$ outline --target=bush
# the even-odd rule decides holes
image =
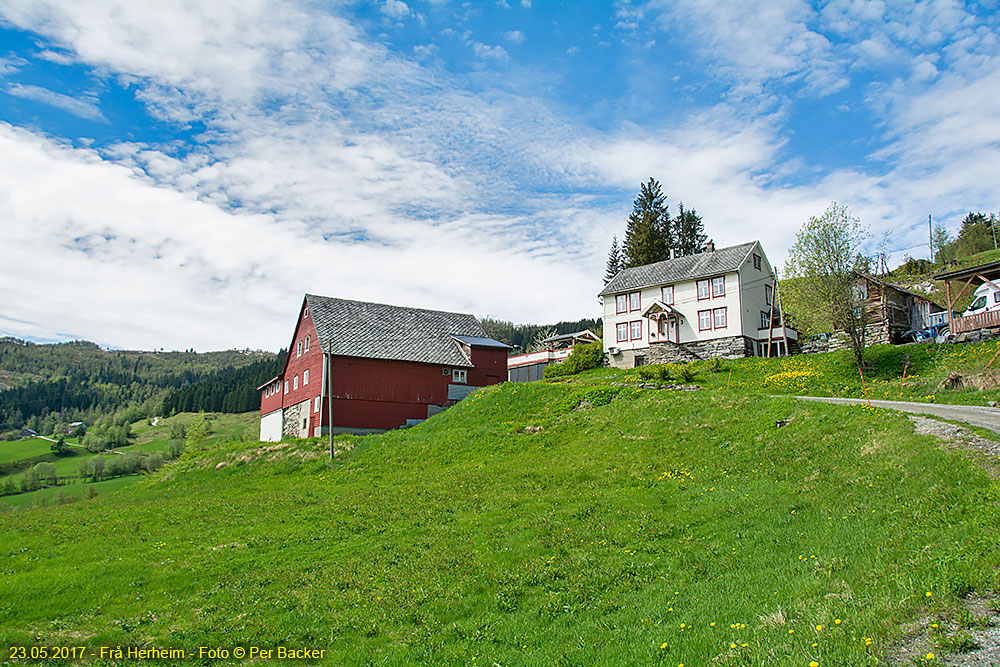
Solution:
[[[603,344],[601,340],[586,344],[580,343],[575,346],[570,354],[564,361],[547,366],[544,373],[545,378],[557,377],[574,374],[600,366],[603,360]]]
[[[689,365],[686,365],[681,367],[678,371],[677,376],[678,381],[684,383],[690,383],[694,380],[696,375]]]

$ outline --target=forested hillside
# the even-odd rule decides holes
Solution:
[[[182,352],[105,350],[92,343],[83,341],[55,344],[35,344],[12,338],[2,338],[0,344],[0,433],[27,427],[46,433],[54,432],[57,424],[82,421],[92,424],[98,417],[129,409],[131,418],[163,413],[163,402],[177,390],[207,381],[218,395],[212,397],[242,411],[252,410],[255,406],[248,407],[247,384],[252,391],[257,377],[265,375],[278,367],[284,355],[261,351],[235,350],[201,353],[190,350]],[[223,410],[203,398],[204,406],[194,406],[195,410]],[[245,374],[235,371],[252,366]]]
[[[602,319],[585,319],[569,322],[562,322],[552,325],[514,324],[513,322],[487,318],[480,319],[480,323],[490,337],[512,346],[515,354],[529,349],[541,339],[549,336],[561,334],[574,333],[588,328],[599,337],[602,332]]]

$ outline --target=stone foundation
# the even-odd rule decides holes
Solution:
[[[312,398],[287,407],[283,410],[282,438],[305,438],[310,437],[308,422]],[[304,429],[302,424],[304,418],[306,421],[306,425]]]
[[[750,357],[754,355],[753,341],[743,336],[685,343],[661,342],[651,343],[648,347],[635,350],[623,350],[617,355],[604,354],[604,365],[615,368],[628,369],[643,365],[667,363],[685,363],[719,357],[730,359]]]

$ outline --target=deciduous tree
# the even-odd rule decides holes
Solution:
[[[821,216],[810,218],[799,231],[786,259],[785,276],[798,279],[797,286],[804,298],[815,305],[825,307],[835,327],[842,330],[848,335],[853,353],[859,366],[863,364],[867,322],[866,300],[867,296],[866,282],[858,280],[857,269],[868,262],[861,250],[868,235],[860,220],[850,215],[849,209],[834,202]]]

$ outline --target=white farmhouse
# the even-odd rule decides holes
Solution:
[[[604,349],[612,366],[630,368],[649,363],[673,362],[720,357],[774,356],[789,353],[787,348],[797,344],[797,331],[782,326],[774,299],[775,275],[758,241],[716,250],[711,242],[705,252],[621,270],[599,295],[603,298]]]

